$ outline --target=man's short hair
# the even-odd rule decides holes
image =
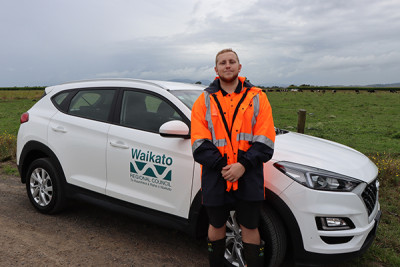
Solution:
[[[240,62],[238,56],[236,52],[231,49],[233,48],[226,48],[228,49],[224,49],[218,52],[215,59],[215,63],[217,66],[217,60],[218,56],[224,53],[231,52],[233,52],[235,54],[239,64]]]

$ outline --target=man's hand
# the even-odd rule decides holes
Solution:
[[[231,164],[224,167],[223,168],[221,172],[224,179],[231,182],[234,182],[241,178],[245,171],[245,167],[240,163],[236,162],[238,163]]]

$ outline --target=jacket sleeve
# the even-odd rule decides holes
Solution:
[[[208,128],[208,123],[205,118],[206,114],[206,110],[204,98],[204,92],[196,101],[193,106],[191,116],[191,137],[192,151],[194,160],[204,166],[220,171],[223,167],[227,165],[227,161],[225,157],[223,157],[216,146],[212,142],[212,138],[210,130]]]
[[[275,130],[273,121],[272,110],[269,102],[265,93],[261,92],[259,94],[259,100],[260,106],[259,113],[256,119],[256,122],[253,128],[253,137],[252,146],[237,160],[247,169],[262,163],[269,161],[272,157],[274,152],[275,134]]]

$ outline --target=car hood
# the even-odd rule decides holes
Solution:
[[[331,141],[310,136],[291,132],[281,134],[276,136],[274,155],[272,161],[287,161],[314,167],[326,170],[348,176],[370,183],[375,179],[378,173],[378,170],[374,163],[367,157],[361,153],[349,147]]]

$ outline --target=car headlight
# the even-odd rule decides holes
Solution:
[[[332,172],[312,167],[290,162],[281,161],[273,164],[275,168],[276,168],[283,173],[297,182],[303,185],[312,189],[319,190],[335,191],[348,192],[352,191],[361,181],[353,178]]]

